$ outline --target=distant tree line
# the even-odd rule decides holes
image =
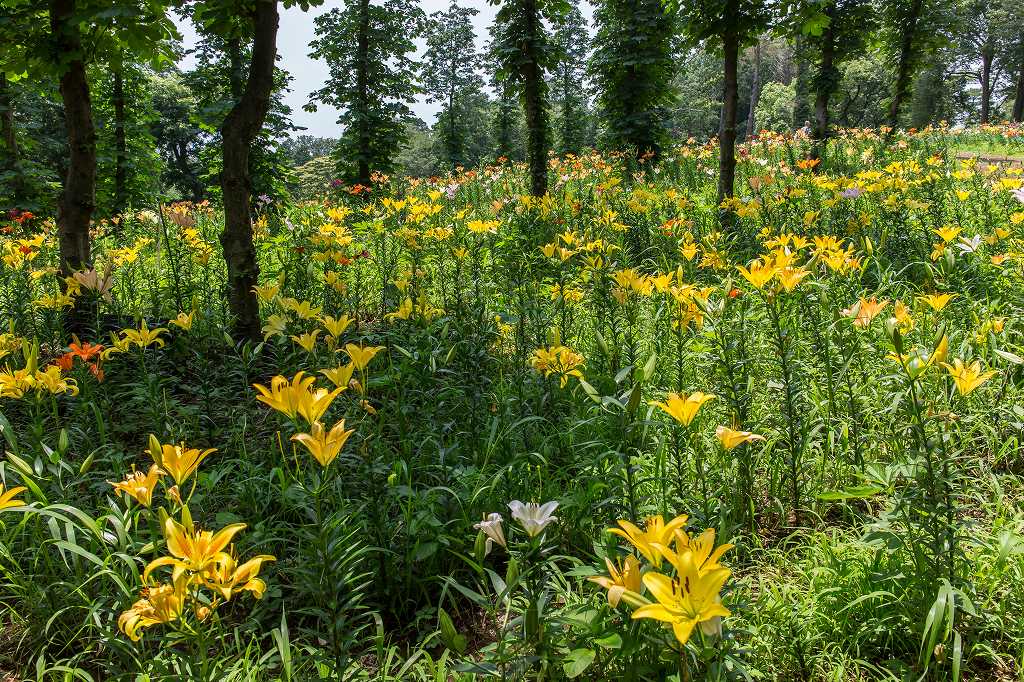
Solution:
[[[252,210],[257,197],[303,196],[335,179],[348,185],[371,183],[375,173],[436,175],[501,159],[527,162],[532,193],[547,191],[549,154],[581,154],[592,148],[626,150],[639,163],[653,163],[674,138],[719,139],[720,148],[719,196],[733,195],[736,144],[764,129],[785,131],[808,126],[820,156],[836,126],[920,127],[939,121],[980,123],[1024,117],[1024,7],[1007,0],[598,0],[591,27],[579,9],[565,0],[501,0],[484,49],[479,49],[473,23],[477,10],[457,4],[427,16],[416,0],[350,0],[317,16],[310,54],[328,64],[329,78],[313,94],[307,108],[330,104],[340,110],[336,137],[315,138],[294,127],[284,97],[294,78],[277,65],[280,12],[293,6],[310,11],[321,0],[8,0],[0,12],[0,179],[0,208],[52,213],[57,217],[62,267],[67,273],[90,264],[89,222],[170,199],[213,200],[225,208],[223,244],[231,281],[230,301],[243,334],[256,335],[256,302],[250,290],[258,275],[252,242]],[[198,36],[187,70],[177,24],[191,22]],[[417,97],[439,106],[438,118],[429,125],[411,113]]]

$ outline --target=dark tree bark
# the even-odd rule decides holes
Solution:
[[[806,42],[802,35],[798,35],[795,42],[794,59],[796,68],[795,83],[796,96],[793,115],[793,124],[795,129],[803,127],[809,121],[811,114],[809,104],[812,87],[811,83],[812,79],[811,66],[808,57],[808,50]]]
[[[992,90],[991,83],[992,79],[991,75],[994,56],[994,48],[991,49],[986,46],[981,52],[981,77],[980,79],[981,91],[980,124],[989,124],[991,105],[991,94]]]
[[[12,92],[5,73],[0,72],[0,138],[5,149],[4,162],[1,167],[5,168],[12,173],[11,188],[11,194],[15,207],[20,206],[25,197],[25,188],[21,170],[20,157],[20,151],[17,140],[14,118],[15,109]]]
[[[124,91],[123,72],[121,68],[117,68],[114,73],[112,100],[114,111],[115,172],[114,177],[114,195],[113,214],[119,214],[124,211],[127,206],[127,154],[126,131],[126,105]]]
[[[56,53],[69,60],[60,76],[59,87],[65,113],[69,151],[67,172],[58,206],[57,220],[61,274],[67,276],[76,270],[89,267],[91,258],[89,231],[90,222],[95,208],[96,166],[96,134],[93,121],[90,94],[79,31],[72,18],[75,11],[75,0],[50,0],[50,22]],[[84,321],[79,314],[77,321]]]
[[[814,144],[812,150],[812,158],[821,158],[828,139],[830,126],[829,107],[831,96],[835,91],[838,83],[839,75],[834,63],[836,45],[835,45],[834,18],[826,27],[823,32],[821,42],[821,55],[815,87],[816,92],[814,113],[815,121],[813,132]]]
[[[523,0],[527,26],[527,34],[524,40],[527,44],[524,51],[525,61],[520,68],[523,82],[523,101],[528,137],[528,158],[530,170],[531,192],[534,196],[543,196],[547,191],[548,182],[547,163],[548,139],[548,126],[544,88],[545,83],[538,53],[543,29],[535,0]]]
[[[279,17],[277,0],[258,0],[255,5],[253,24],[254,29],[251,62],[245,87],[236,103],[227,115],[221,127],[223,163],[221,182],[225,215],[225,227],[220,237],[228,272],[228,301],[236,334],[248,339],[259,339],[261,330],[258,301],[252,288],[258,283],[259,270],[254,243],[250,209],[251,181],[248,170],[250,147],[261,129],[269,109],[272,91]]]
[[[759,100],[761,88],[761,77],[760,73],[761,61],[761,42],[759,38],[754,47],[754,60],[750,102],[746,128],[746,138],[749,139],[755,135],[756,110]]]
[[[916,47],[918,27],[923,9],[923,0],[914,0],[911,6],[910,13],[901,27],[900,43],[896,79],[894,85],[893,95],[888,112],[887,121],[891,129],[890,134],[894,131],[898,125],[902,106],[909,94],[911,88],[912,64]]]
[[[733,31],[723,36],[724,76],[724,88],[720,132],[720,164],[718,190],[718,203],[734,195],[735,170],[736,166],[735,149],[737,132],[736,128],[738,101],[737,68],[738,64],[739,42],[738,37]]]
[[[245,83],[244,66],[242,62],[242,55],[241,40],[237,37],[233,37],[228,40],[226,46],[229,63],[229,86],[233,101],[236,103],[241,99],[244,89]]]
[[[357,163],[357,183],[369,186],[371,171],[368,161],[372,158],[371,141],[371,132],[369,128],[369,117],[367,113],[370,105],[369,100],[369,58],[370,8],[370,0],[360,0],[359,11],[359,24],[357,48],[357,79],[358,100],[357,105],[362,113],[358,118],[358,146],[360,157]]]
[[[1022,64],[1018,71],[1016,82],[1015,95],[1014,103],[1012,113],[1012,121],[1020,123],[1024,118],[1024,64]]]
[[[510,94],[507,83],[498,83],[497,88],[499,89],[495,125],[496,156],[500,158],[512,159],[517,155],[514,148],[513,129],[513,117],[517,106],[514,97]]]

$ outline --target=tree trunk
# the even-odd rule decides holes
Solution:
[[[897,71],[893,94],[888,113],[887,122],[891,129],[889,135],[893,133],[898,125],[902,106],[909,93],[911,85],[913,52],[915,48],[917,33],[917,28],[923,8],[921,0],[914,0],[911,8],[911,12],[901,27],[900,46]]]
[[[541,67],[538,61],[542,28],[536,0],[523,0],[527,25],[527,34],[524,40],[524,62],[520,67],[523,80],[523,102],[528,135],[528,156],[530,171],[531,191],[534,196],[542,196],[546,194],[548,185],[547,166],[548,135],[546,105],[544,91],[545,83]]]
[[[127,206],[127,155],[126,132],[126,106],[124,93],[123,70],[119,66],[114,73],[114,77],[112,99],[114,111],[115,170],[114,179],[114,198],[113,211],[115,215],[123,212]]]
[[[758,38],[754,48],[754,56],[753,77],[751,91],[750,104],[748,114],[746,130],[746,139],[750,139],[755,135],[756,110],[760,95],[761,85],[760,69],[761,63],[761,42]]]
[[[810,99],[811,87],[811,75],[807,52],[808,50],[806,42],[802,35],[798,35],[795,42],[794,59],[796,66],[795,84],[796,96],[793,115],[793,126],[795,130],[804,127],[811,117],[811,112],[808,104]]]
[[[366,113],[369,107],[369,44],[370,22],[370,0],[360,0],[358,40],[357,47],[357,87],[359,100],[357,105],[363,113],[357,120],[358,129],[358,148],[359,158],[357,162],[357,182],[364,185],[370,185],[371,133],[368,126],[369,117]]]
[[[74,271],[89,267],[91,261],[89,227],[95,206],[96,168],[96,133],[93,121],[90,94],[79,31],[72,18],[75,11],[75,0],[50,0],[50,25],[57,53],[67,60],[59,81],[59,88],[63,103],[68,139],[68,166],[63,188],[58,204],[57,219],[61,275],[68,276]],[[85,319],[77,308],[71,322],[74,327]]]
[[[720,134],[720,164],[718,190],[718,203],[734,195],[734,188],[736,161],[735,157],[736,127],[738,100],[737,71],[739,47],[739,37],[732,31],[723,36],[724,64],[724,87]],[[725,212],[722,221],[726,222]]]
[[[233,102],[237,103],[243,95],[245,83],[244,72],[244,67],[242,63],[242,56],[241,41],[239,37],[234,37],[227,40],[227,54],[229,62],[229,85]]]
[[[834,21],[832,19],[823,31],[821,43],[821,57],[816,81],[815,116],[815,123],[813,133],[814,144],[812,150],[812,158],[820,159],[827,143],[830,125],[829,114],[829,105],[831,96],[836,89],[839,74],[834,64],[835,54],[835,44]]]
[[[223,162],[221,181],[226,225],[220,237],[228,272],[228,301],[236,334],[248,339],[259,339],[261,331],[258,301],[253,289],[258,283],[259,270],[254,243],[250,209],[251,182],[248,169],[250,146],[260,131],[270,107],[276,54],[276,41],[279,19],[277,0],[258,0],[255,5],[252,54],[247,81],[239,99],[227,115],[221,127]]]
[[[980,80],[981,90],[980,124],[989,124],[991,104],[991,74],[994,55],[994,50],[986,47],[981,50],[981,76]]]
[[[1015,96],[1012,114],[1012,120],[1017,123],[1024,121],[1024,63],[1019,68],[1016,81]]]
[[[5,161],[0,167],[8,169],[12,173],[11,188],[11,197],[15,207],[19,207],[25,198],[25,190],[20,161],[20,151],[16,138],[14,115],[15,111],[12,93],[5,73],[0,70],[0,137],[6,150]]]
[[[451,86],[449,90],[448,102],[449,122],[448,120],[449,149],[450,163],[453,168],[460,163],[462,154],[456,139],[456,118],[455,103],[456,99],[455,94],[455,86],[456,78],[453,67],[451,75]]]

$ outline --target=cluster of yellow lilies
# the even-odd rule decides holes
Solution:
[[[722,604],[721,591],[732,571],[720,564],[721,556],[734,545],[725,544],[715,547],[715,530],[708,529],[698,535],[688,533],[685,528],[689,517],[681,515],[666,523],[661,515],[647,518],[643,529],[626,520],[617,521],[619,527],[608,530],[629,542],[637,554],[629,554],[617,563],[606,557],[608,576],[594,576],[589,579],[606,589],[609,604],[614,608],[623,602],[633,609],[632,619],[652,619],[670,626],[679,645],[685,645],[698,627],[704,635],[715,635],[721,632],[721,619],[730,615],[730,611]]]
[[[360,395],[364,395],[368,366],[373,359],[384,347],[359,345],[348,343],[343,351],[350,357],[346,365],[320,370],[321,374],[336,386],[333,390],[315,387],[316,377],[306,375],[304,371],[299,371],[290,379],[280,374],[272,378],[269,388],[261,384],[253,384],[259,394],[256,399],[284,415],[296,425],[302,420],[309,429],[294,434],[291,439],[305,447],[322,467],[327,468],[340,453],[355,429],[345,429],[346,422],[343,418],[328,429],[320,420],[336,398],[350,388]],[[365,399],[360,403],[369,413],[374,410]],[[359,372],[359,379],[355,378],[355,372]]]
[[[263,563],[275,560],[271,555],[259,555],[240,564],[230,543],[236,534],[245,528],[245,524],[233,524],[215,532],[197,529],[187,503],[188,495],[183,502],[180,489],[196,472],[200,464],[217,450],[191,448],[183,444],[162,444],[151,434],[148,451],[153,461],[147,473],[131,472],[122,481],[110,483],[117,493],[132,498],[143,507],[151,508],[154,492],[164,476],[171,476],[173,484],[165,489],[166,498],[181,509],[181,522],[176,521],[163,506],[158,511],[168,555],[153,560],[143,569],[141,597],[118,617],[119,629],[133,641],[138,641],[146,628],[161,624],[170,624],[187,633],[194,629],[188,618],[190,612],[198,622],[206,621],[218,606],[229,601],[240,592],[250,592],[259,599],[265,591],[265,583],[257,577]],[[159,569],[171,568],[169,581],[154,580],[154,575]]]

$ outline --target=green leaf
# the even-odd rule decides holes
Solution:
[[[595,650],[582,648],[573,650],[566,655],[566,659],[563,665],[563,669],[567,677],[572,678],[578,677],[592,664],[596,656]]]

